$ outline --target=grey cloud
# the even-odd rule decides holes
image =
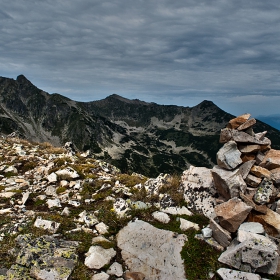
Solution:
[[[10,1],[3,0],[1,4],[0,17],[1,43],[0,76],[24,74],[33,82],[45,90],[65,94],[74,99],[91,100],[115,93],[129,97],[148,98],[168,103],[171,95],[173,100],[194,98],[211,99],[227,98],[241,94],[250,95],[254,94],[279,95],[280,20],[279,15],[280,5],[279,1],[250,0],[246,1],[208,0],[163,0],[155,1],[141,0],[137,1],[121,0],[101,1],[83,0],[61,1],[47,0]]]

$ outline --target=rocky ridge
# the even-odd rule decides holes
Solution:
[[[181,178],[167,174],[161,174],[156,178],[148,178],[139,174],[122,174],[119,169],[88,154],[75,151],[70,142],[62,148],[56,148],[47,143],[33,143],[14,137],[5,137],[0,140],[0,222],[1,250],[0,279],[180,279],[257,279],[269,278],[273,275],[279,275],[279,198],[280,159],[278,150],[271,149],[271,144],[265,133],[254,133],[252,128],[255,122],[247,113],[230,121],[227,128],[221,130],[220,141],[225,145],[217,152],[217,164],[212,169],[192,166],[184,172]]]
[[[182,173],[189,165],[212,167],[215,163],[216,152],[220,146],[218,142],[219,132],[233,116],[223,111],[210,101],[204,101],[193,107],[159,105],[154,103],[148,103],[137,100],[130,100],[114,94],[102,100],[89,102],[78,102],[65,97],[59,94],[50,94],[36,87],[25,76],[19,75],[16,80],[0,77],[0,133],[6,135],[16,131],[18,137],[33,141],[48,142],[55,146],[62,146],[65,142],[70,141],[81,151],[89,151],[95,154],[95,157],[115,165],[124,172],[136,172],[151,177],[155,177],[161,173]],[[280,149],[280,132],[267,125],[258,121],[255,127],[256,131],[267,130],[275,149]]]

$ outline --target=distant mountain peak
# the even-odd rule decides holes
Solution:
[[[116,94],[112,94],[105,98],[105,100],[116,100],[116,99],[122,102],[129,103],[129,104],[144,105],[149,105],[152,103],[148,103],[144,101],[142,101],[138,99],[129,99]]]

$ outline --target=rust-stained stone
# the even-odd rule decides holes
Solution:
[[[280,168],[276,168],[276,169],[271,170],[272,178],[273,181],[276,187],[280,187]]]
[[[280,237],[280,215],[277,213],[268,208],[267,209],[267,213],[265,214],[261,214],[253,212],[252,211],[248,217],[248,221],[257,222],[261,223],[264,227],[265,230],[267,234],[272,236],[275,237]]]
[[[258,166],[257,167],[256,165],[252,167],[250,171],[252,174],[260,178],[266,178],[270,179],[271,177],[271,172],[265,168]]]
[[[246,122],[250,117],[252,115],[248,114],[245,114],[241,115],[229,121],[228,126],[230,128],[235,129]]]
[[[256,156],[255,154],[242,154],[241,157],[242,161],[245,162],[255,160]]]
[[[253,118],[246,121],[246,122],[242,124],[238,127],[237,126],[237,130],[245,130],[253,126],[256,122],[257,121]]]
[[[276,150],[272,149],[266,153],[264,158],[262,162],[260,164],[261,167],[264,167],[269,170],[275,169],[280,167],[280,150]]]
[[[249,173],[245,180],[246,183],[252,187],[256,188],[261,182],[262,181],[261,178],[255,176],[250,174]]]
[[[243,221],[245,220],[252,209],[252,207],[243,202],[241,199],[234,197],[226,202],[218,205],[215,207],[215,211],[218,218],[221,226],[225,229],[230,232],[235,232]]]

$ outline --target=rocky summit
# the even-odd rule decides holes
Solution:
[[[94,158],[90,153],[77,151],[72,143],[68,142],[62,147],[55,147],[48,143],[32,143],[12,135],[0,138],[0,260],[0,279],[37,279],[46,280],[87,279],[94,280],[113,279],[148,280],[172,279],[176,280],[219,279],[280,279],[279,247],[280,241],[280,191],[280,151],[271,148],[271,140],[266,137],[266,132],[254,133],[255,120],[246,114],[230,120],[220,133],[221,148],[216,151],[216,165],[212,168],[190,166],[181,176],[163,173],[155,178],[149,178],[137,173],[126,174],[107,162]]]
[[[36,87],[25,76],[19,75],[16,80],[0,77],[0,134],[7,135],[16,132],[18,137],[32,141],[47,142],[59,147],[70,141],[78,150],[94,154],[96,158],[109,162],[119,168],[124,172],[136,172],[151,177],[155,177],[161,173],[181,173],[191,165],[212,168],[215,164],[217,151],[221,146],[218,141],[220,131],[233,116],[218,108],[213,102],[205,100],[196,106],[192,107],[158,105],[154,103],[149,103],[138,100],[130,100],[114,94],[102,100],[89,102],[78,102],[65,97],[59,94],[50,94]],[[280,149],[280,132],[257,120],[254,128],[256,132],[268,131],[268,137],[272,140],[274,149]]]

